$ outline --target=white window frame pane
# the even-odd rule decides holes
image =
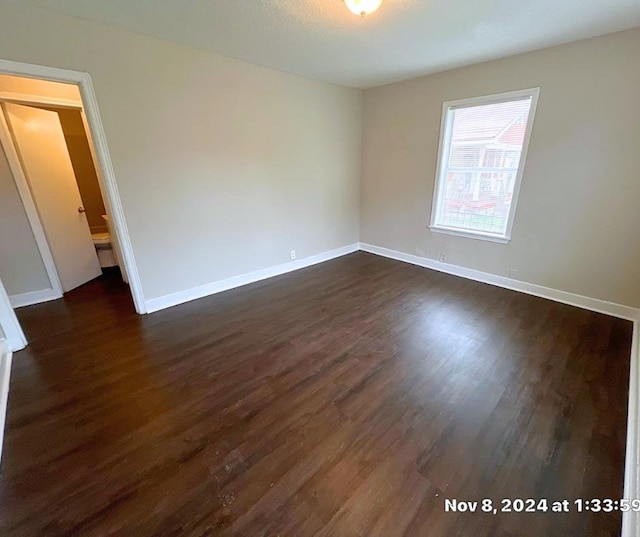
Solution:
[[[443,103],[436,173],[432,203],[431,218],[429,227],[432,232],[451,234],[462,237],[505,243],[510,241],[520,190],[523,175],[540,92],[540,87],[452,101],[448,101]],[[445,189],[445,175],[450,156],[453,121],[453,116],[452,112],[458,109],[526,99],[531,98],[530,106],[520,160],[517,170],[505,234],[493,233],[461,228],[454,228],[439,224],[444,201]]]

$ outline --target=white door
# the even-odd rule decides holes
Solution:
[[[58,114],[54,112],[16,104],[4,103],[3,107],[30,187],[33,198],[49,244],[64,293],[102,274],[86,217],[82,208],[82,202]]]

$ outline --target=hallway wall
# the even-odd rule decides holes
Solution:
[[[106,212],[95,168],[80,111],[68,109],[57,109],[58,113],[80,193],[86,213],[87,220],[91,229],[92,233],[107,231],[106,225],[102,217]]]
[[[0,144],[0,278],[3,282],[8,295],[12,296],[52,288],[37,245],[6,157],[4,150]]]

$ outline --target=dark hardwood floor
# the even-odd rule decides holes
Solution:
[[[471,500],[513,498],[618,498],[622,495],[631,323],[359,252],[327,263],[146,316],[135,315],[126,287],[111,278],[97,280],[54,302],[18,310],[31,345],[14,356],[0,491],[0,536],[171,536],[296,537],[619,536],[621,517],[614,513],[444,513],[444,499]]]

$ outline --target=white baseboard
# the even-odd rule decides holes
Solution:
[[[226,279],[156,298],[150,299],[145,302],[147,312],[151,313],[190,301],[300,269],[361,250],[370,253],[481,282],[597,312],[633,321],[640,320],[640,309],[555,289],[442,262],[365,243],[357,243],[309,257]]]
[[[455,265],[441,262],[431,259],[401,252],[365,243],[360,243],[360,249],[367,252],[446,273],[504,288],[574,306],[624,319],[635,321],[640,319],[640,309],[542,286]]]
[[[62,297],[62,294],[53,289],[46,289],[44,290],[34,291],[16,295],[13,295],[9,297],[10,302],[13,308],[17,308],[41,303],[58,299]]]
[[[636,321],[634,325],[631,358],[628,403],[627,437],[625,462],[624,491],[623,498],[628,499],[636,499],[640,498],[640,402],[640,322]],[[640,513],[629,511],[623,514],[623,520],[621,537],[640,537]]]
[[[10,377],[12,354],[7,345],[4,339],[0,341],[0,460],[1,462],[3,441],[6,419]]]
[[[359,244],[356,243],[302,259],[263,269],[246,274],[237,276],[203,285],[198,287],[147,300],[146,307],[147,313],[152,313],[167,308],[245,285],[311,266],[320,263],[355,252],[359,250]]]

